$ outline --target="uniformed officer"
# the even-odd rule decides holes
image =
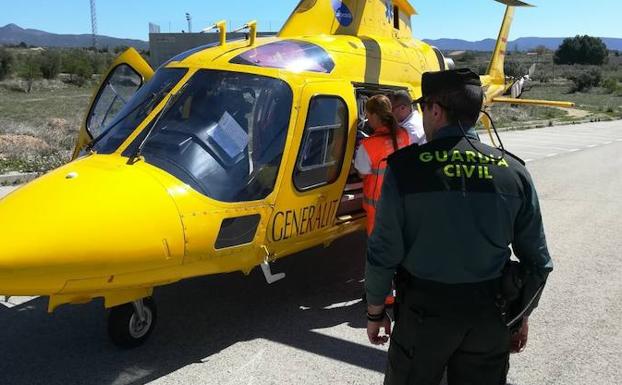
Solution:
[[[428,143],[422,146],[412,145],[393,154],[389,159],[374,230],[368,242],[365,286],[368,304],[368,337],[373,344],[382,344],[391,338],[385,384],[438,385],[446,367],[449,384],[499,385],[505,383],[512,341],[516,352],[523,349],[527,336],[527,316],[536,305],[552,264],[547,248],[538,200],[531,178],[522,161],[509,153],[485,145],[478,141],[474,128],[482,107],[483,93],[478,75],[468,69],[424,73],[422,80],[423,123]],[[513,341],[503,316],[504,300],[500,297],[502,274],[510,259],[510,244],[526,273],[522,295],[530,309],[523,314],[523,322]],[[399,275],[398,294],[399,316],[391,334],[391,323],[382,304],[397,270]],[[379,335],[382,327],[387,335]]]

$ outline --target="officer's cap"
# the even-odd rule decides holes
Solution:
[[[433,96],[463,89],[469,86],[476,86],[481,87],[480,77],[468,68],[459,69],[431,72],[427,72],[422,75],[422,97],[416,100],[415,103],[421,103]]]

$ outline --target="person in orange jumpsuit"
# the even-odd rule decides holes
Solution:
[[[371,236],[374,226],[376,204],[380,197],[387,159],[390,154],[410,144],[408,132],[399,125],[392,112],[392,106],[390,101],[385,95],[375,95],[368,100],[365,107],[366,116],[373,133],[369,137],[362,139],[356,153],[354,166],[363,180],[363,192],[364,196],[363,207],[367,214],[367,234]]]
[[[409,134],[404,128],[400,127],[393,113],[392,105],[389,98],[383,95],[375,95],[366,102],[365,110],[368,124],[373,131],[371,135],[361,141],[356,153],[354,166],[363,180],[363,207],[367,214],[367,231],[368,237],[372,234],[376,212],[376,205],[380,198],[386,165],[387,158],[394,152],[410,144]],[[394,295],[390,293],[384,302],[388,306],[393,305],[395,300]]]

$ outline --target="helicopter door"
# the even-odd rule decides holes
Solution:
[[[277,249],[294,249],[306,241],[317,243],[316,237],[329,230],[334,224],[350,165],[344,160],[352,158],[353,146],[348,146],[349,137],[353,143],[356,133],[356,103],[351,83],[341,82],[308,84],[303,90],[296,126],[296,137],[301,138],[298,148],[293,144],[289,165],[293,170],[285,172],[284,178],[291,178],[291,182],[284,181],[284,185],[290,185],[291,189],[281,189],[268,231],[269,240],[274,244],[283,245]]]
[[[114,118],[141,86],[153,76],[154,72],[150,65],[146,62],[134,48],[129,48],[116,58],[113,62],[93,96],[86,116],[80,131],[76,147],[73,154],[72,159],[76,158],[81,150],[90,142],[101,134],[105,128]]]

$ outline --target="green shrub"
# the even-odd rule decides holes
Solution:
[[[582,72],[579,75],[575,76],[571,79],[574,83],[573,87],[571,89],[570,93],[579,92],[584,92],[589,91],[592,87],[596,87],[600,85],[602,80],[602,75],[601,70],[593,69],[588,71]]]
[[[529,68],[523,64],[517,61],[506,61],[504,67],[504,71],[506,76],[510,76],[515,78],[519,78],[527,74],[528,74]]]
[[[4,80],[6,78],[12,73],[15,62],[14,58],[10,51],[6,50],[7,49],[0,48],[0,80]]]
[[[40,59],[40,55],[28,54],[21,58],[19,65],[18,72],[18,76],[26,82],[26,87],[25,91],[29,94],[32,90],[34,80],[38,79],[42,77]]]
[[[63,63],[64,71],[70,74],[70,83],[80,86],[82,86],[93,76],[93,67],[88,53],[84,50],[76,49],[67,54]]]
[[[553,80],[552,75],[553,74],[546,72],[542,71],[538,71],[540,72],[537,72],[533,75],[532,80],[541,82],[542,83],[548,83],[552,81]]]
[[[45,79],[53,79],[57,77],[60,72],[61,68],[61,55],[58,51],[48,50],[41,55],[40,60],[40,68],[42,75]]]
[[[618,84],[618,80],[614,78],[609,78],[602,82],[603,89],[604,87],[607,92],[607,93],[612,94],[616,93],[620,88]]]

